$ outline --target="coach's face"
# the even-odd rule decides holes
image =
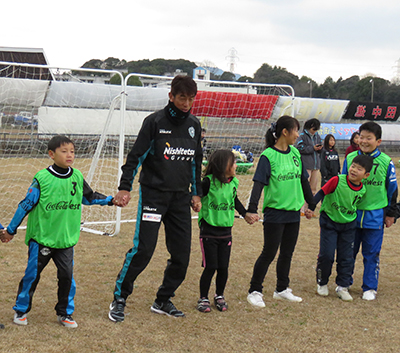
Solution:
[[[179,93],[174,96],[170,91],[169,96],[169,98],[171,102],[173,102],[176,107],[180,110],[186,113],[190,110],[193,104],[195,97],[195,95],[190,95],[183,93]]]

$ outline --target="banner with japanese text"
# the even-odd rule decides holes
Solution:
[[[327,134],[331,134],[338,140],[350,140],[351,136],[354,132],[359,130],[361,123],[335,124],[321,123],[320,129],[318,132],[323,140]],[[382,129],[382,141],[398,141],[400,134],[400,125],[396,123],[395,124],[387,122],[380,122],[379,124]]]
[[[344,115],[343,114],[343,119],[360,120],[388,121],[396,121],[400,114],[400,106],[392,104],[378,103],[369,103],[350,101],[348,105],[347,109]]]
[[[295,111],[294,117],[301,122],[314,118],[315,118],[322,122],[327,122],[338,123],[340,121],[349,101],[347,100],[322,99],[312,98],[305,98],[295,97],[294,101]],[[293,102],[292,98],[280,96],[276,105],[275,105],[273,113],[271,117],[273,120],[277,120],[280,116],[288,114],[290,115],[290,106]]]
[[[322,139],[324,139],[327,134],[331,134],[338,140],[350,140],[351,136],[353,132],[358,131],[360,124],[333,124],[321,123],[321,126],[319,131],[318,132]]]

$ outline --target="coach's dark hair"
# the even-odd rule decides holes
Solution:
[[[360,126],[359,130],[360,134],[363,130],[370,132],[374,134],[377,140],[381,139],[382,135],[382,129],[380,125],[375,122],[371,121],[369,122],[364,123]]]
[[[52,137],[48,143],[48,151],[50,151],[50,150],[54,152],[55,150],[65,144],[72,144],[75,146],[73,142],[67,137],[63,135],[57,135],[53,137]]]
[[[298,121],[298,120],[290,116],[285,115],[285,116],[280,117],[276,122],[277,123],[272,123],[270,128],[267,131],[265,136],[266,148],[271,147],[274,145],[281,135],[283,130],[285,129],[289,132],[297,128],[297,131],[300,127],[300,125]]]
[[[304,129],[307,130],[313,129],[318,130],[320,129],[320,121],[318,119],[314,118],[307,120],[304,125]]]
[[[190,77],[188,76],[178,75],[172,80],[171,85],[171,93],[174,97],[175,96],[179,94],[185,94],[191,96],[195,96],[197,93],[197,85],[195,81]]]
[[[335,141],[336,144],[336,140],[335,137],[331,134],[327,134],[324,140],[324,149],[327,151],[331,150],[330,149],[329,141],[331,137],[333,137]],[[335,150],[335,146],[334,145],[332,149]]]
[[[358,155],[351,161],[351,162],[359,165],[365,169],[368,174],[371,170],[373,166],[373,157],[367,155],[362,154]]]
[[[214,179],[218,179],[222,183],[227,183],[228,180],[225,174],[228,166],[232,166],[235,162],[235,156],[232,151],[220,149],[213,152],[210,157],[205,171],[203,175],[212,175]]]

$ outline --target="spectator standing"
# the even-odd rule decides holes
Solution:
[[[321,178],[321,187],[325,185],[330,178],[337,176],[340,172],[340,164],[339,155],[335,148],[336,140],[332,134],[327,134],[324,140],[324,145],[321,154],[321,164],[320,168]]]
[[[346,158],[349,153],[356,151],[360,149],[359,142],[360,135],[358,131],[357,131],[353,133],[350,140],[350,146],[348,146],[345,152],[345,156]]]
[[[317,118],[313,118],[306,121],[304,125],[303,131],[296,140],[295,145],[301,154],[302,162],[309,175],[308,181],[309,181],[312,193],[315,195],[317,188],[318,176],[318,172],[320,169],[320,154],[323,146],[322,145],[321,138],[317,131],[320,129],[320,122]],[[301,210],[301,214],[303,217],[306,207],[306,203]]]

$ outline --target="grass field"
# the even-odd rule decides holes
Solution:
[[[173,303],[186,313],[186,318],[178,319],[153,314],[149,310],[161,281],[168,256],[164,243],[164,234],[161,230],[158,246],[151,262],[135,283],[136,287],[127,302],[125,322],[116,324],[109,321],[107,315],[112,296],[116,276],[122,264],[126,251],[131,247],[134,224],[123,224],[121,234],[115,237],[100,236],[84,233],[75,249],[75,278],[77,285],[75,319],[79,326],[76,330],[63,328],[57,323],[54,307],[56,303],[57,281],[55,267],[51,262],[44,271],[33,301],[33,310],[28,314],[29,326],[19,327],[12,323],[13,306],[19,281],[23,275],[27,258],[27,248],[24,242],[24,231],[20,231],[11,244],[0,244],[0,264],[2,270],[0,292],[0,322],[6,325],[5,330],[0,330],[0,352],[228,352],[400,352],[399,337],[400,251],[399,224],[386,230],[381,258],[381,272],[377,301],[367,302],[361,299],[362,258],[357,259],[354,284],[350,291],[354,298],[354,302],[344,302],[337,298],[334,292],[334,275],[329,283],[330,295],[325,298],[316,295],[315,270],[319,239],[318,218],[310,220],[302,219],[299,239],[293,259],[291,274],[291,287],[295,294],[303,298],[303,303],[292,303],[273,300],[272,296],[275,286],[275,262],[271,266],[264,283],[264,297],[267,307],[262,309],[251,307],[246,300],[253,265],[262,248],[262,224],[248,225],[241,219],[235,219],[233,244],[229,279],[225,295],[230,309],[224,313],[214,310],[207,314],[199,313],[195,308],[198,297],[198,284],[202,269],[197,224],[193,220],[193,240],[191,261],[185,281],[177,291]]]

